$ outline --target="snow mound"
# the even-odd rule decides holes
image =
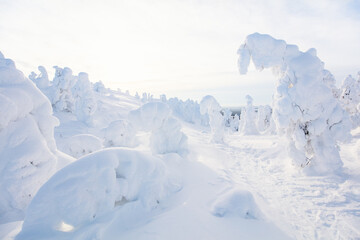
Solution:
[[[94,152],[103,148],[102,141],[101,139],[93,135],[89,134],[79,134],[69,137],[66,141],[66,142],[61,150],[66,153],[74,157],[75,158],[79,158],[90,153]]]
[[[324,81],[324,64],[316,55],[316,49],[310,49],[306,52],[299,51],[298,47],[294,45],[288,45],[285,41],[275,39],[268,35],[256,33],[247,36],[245,43],[241,45],[238,51],[239,57],[238,63],[240,74],[246,74],[251,59],[257,69],[272,68],[274,73],[277,73],[278,78],[277,88],[274,96],[273,117],[279,133],[286,136],[288,140],[288,149],[290,154],[296,165],[303,167],[305,172],[311,175],[321,175],[335,173],[342,169],[343,164],[340,158],[338,147],[338,142],[349,139],[351,124],[348,114],[342,109],[337,99],[334,97],[332,89],[329,88],[329,83]]]
[[[172,153],[187,154],[187,138],[185,134],[181,132],[181,126],[179,122],[175,118],[171,117],[171,110],[167,104],[160,102],[151,102],[145,104],[138,109],[129,112],[128,119],[137,130],[147,131],[151,131],[150,142],[150,146],[153,152],[162,154],[167,153]]]
[[[129,202],[139,202],[149,210],[155,208],[161,200],[181,189],[181,185],[170,178],[166,166],[160,158],[134,151],[117,148],[113,148],[100,151],[84,157],[62,169],[58,172],[46,183],[42,187],[34,198],[29,207],[21,232],[16,238],[17,240],[24,239],[83,239],[76,233],[81,232],[81,228],[93,224],[98,224],[106,219],[106,215],[125,205]]]
[[[30,80],[24,77],[23,73],[16,69],[14,62],[9,59],[5,59],[1,53],[0,56],[0,145],[0,222],[18,220],[23,218],[24,211],[35,194],[43,183],[57,170],[58,162],[57,151],[54,136],[54,127],[58,124],[58,120],[52,116],[52,107],[48,100]]]
[[[114,147],[112,146],[121,147],[133,147],[137,145],[136,135],[136,131],[134,127],[126,120],[118,120],[111,122],[107,128],[103,129],[104,139],[105,139],[105,143],[104,143],[106,147]]]
[[[222,143],[224,139],[224,118],[221,113],[222,109],[220,105],[213,96],[208,95],[204,97],[203,98],[200,103],[200,113],[203,115],[207,114],[209,117],[209,123],[211,130],[212,135],[211,137],[211,141],[217,143]]]
[[[233,189],[228,191],[219,197],[215,202],[212,207],[211,212],[214,216],[221,217],[239,217],[247,219],[261,219],[261,212],[258,207],[255,201],[253,195],[249,191],[240,189]]]

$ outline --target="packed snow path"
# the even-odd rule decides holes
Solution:
[[[251,191],[262,201],[262,211],[290,236],[296,239],[360,239],[360,168],[355,165],[359,159],[356,145],[360,135],[356,135],[351,143],[342,146],[341,154],[345,165],[346,176],[336,177],[315,177],[303,176],[288,164],[292,161],[287,157],[284,145],[276,136],[247,136],[231,135],[226,137],[226,144],[209,144],[205,134],[189,130],[185,132],[196,146],[196,154],[200,161],[219,172],[223,179],[231,184],[244,186]]]

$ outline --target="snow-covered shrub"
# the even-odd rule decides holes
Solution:
[[[69,137],[67,140],[66,138],[66,142],[64,145],[61,150],[66,153],[74,157],[75,158],[79,158],[90,153],[94,152],[103,148],[102,141],[101,139],[93,135],[89,134],[80,134]]]
[[[104,137],[105,141],[104,143],[106,147],[133,147],[137,144],[136,135],[136,131],[132,125],[126,120],[118,120],[111,122],[107,128],[103,129]]]
[[[179,122],[175,119],[171,117],[171,110],[167,104],[160,102],[152,102],[145,104],[138,109],[131,111],[128,116],[129,122],[131,122],[135,129],[145,131],[151,131],[150,146],[153,152],[162,154],[166,153],[175,152],[181,154],[187,153],[187,138],[185,134],[181,132],[181,126]]]
[[[262,219],[262,214],[254,199],[253,195],[249,191],[240,189],[233,189],[226,192],[218,197],[212,207],[211,212],[214,216],[221,217],[239,217],[247,219]]]
[[[257,130],[255,122],[256,122],[256,115],[255,110],[252,103],[253,103],[253,100],[251,96],[247,95],[245,96],[247,103],[246,107],[242,109],[240,117],[240,133],[244,135],[255,135],[259,134],[258,130]]]
[[[50,84],[47,71],[46,71],[45,67],[41,66],[38,66],[38,71],[39,69],[40,73],[38,76],[36,73],[32,72],[30,76],[29,74],[29,79],[33,81],[36,85],[38,88],[43,89],[48,88]]]
[[[224,139],[224,118],[221,113],[222,109],[220,105],[213,96],[208,95],[204,97],[203,98],[200,103],[200,113],[203,115],[207,114],[209,118],[209,123],[211,130],[211,141],[215,142],[216,143],[222,143]]]
[[[58,124],[58,120],[52,116],[52,110],[50,102],[30,80],[24,77],[23,73],[16,69],[14,62],[10,59],[6,59],[0,52],[0,222],[22,219],[25,210],[33,197],[40,187],[56,170],[58,166],[58,162],[57,151],[54,136],[54,127]]]
[[[239,57],[239,70],[241,74],[246,74],[251,58],[258,71],[267,68],[272,68],[277,74],[279,78],[276,92],[274,96],[273,117],[280,134],[286,135],[288,140],[290,153],[295,163],[302,167],[307,167],[303,170],[310,174],[326,174],[335,172],[343,166],[339,153],[337,143],[339,141],[345,140],[349,137],[350,125],[349,117],[334,97],[332,91],[323,80],[324,65],[316,55],[316,49],[311,49],[306,52],[299,51],[298,47],[294,45],[288,45],[284,40],[277,40],[268,35],[263,35],[255,32],[247,37],[245,43],[241,45],[238,51]]]
[[[190,123],[202,125],[207,126],[209,125],[209,120],[207,115],[202,115],[200,112],[200,105],[196,102],[192,100],[189,99],[185,101],[180,100],[177,98],[170,98],[167,102],[167,103],[170,107],[172,110],[174,115],[182,120]]]
[[[20,234],[16,238],[17,240],[26,239],[89,239],[89,235],[84,233],[83,227],[101,223],[102,217],[111,212],[119,210],[127,204],[148,210],[155,208],[165,198],[181,189],[181,183],[172,177],[171,172],[164,161],[159,158],[139,152],[117,148],[100,151],[82,158],[59,171],[45,184],[41,188],[29,206]],[[91,238],[95,237],[97,233],[92,233]]]
[[[52,82],[51,88],[48,93],[48,96],[53,106],[54,111],[74,112],[75,105],[74,100],[72,93],[72,88],[76,82],[76,77],[72,75],[72,70],[66,67],[63,69],[59,67],[55,66],[55,76]]]
[[[75,114],[78,120],[88,124],[92,124],[92,116],[95,112],[97,108],[97,105],[89,79],[87,73],[82,72],[78,74],[78,78],[75,84],[72,89],[72,92],[75,103]]]

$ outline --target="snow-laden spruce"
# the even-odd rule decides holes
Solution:
[[[17,240],[24,239],[92,239],[102,231],[100,225],[111,221],[111,216],[116,216],[115,212],[123,207],[129,206],[151,210],[158,206],[161,201],[168,196],[182,189],[181,182],[172,176],[170,170],[162,159],[136,151],[113,148],[100,151],[82,158],[64,168],[56,173],[48,182],[43,185],[29,206],[20,234],[16,238]]]
[[[258,111],[256,119],[257,130],[263,134],[275,134],[276,132],[276,127],[274,121],[272,117],[272,110],[270,106],[268,105],[264,105],[266,106],[258,106]]]
[[[240,133],[244,135],[258,135],[259,133],[256,126],[256,115],[255,110],[253,106],[253,100],[251,96],[247,95],[245,96],[247,103],[246,107],[242,109],[240,117]]]
[[[147,131],[151,132],[150,141],[150,146],[153,152],[162,154],[174,152],[174,153],[185,154],[187,151],[187,138],[185,134],[181,132],[181,126],[178,120],[170,116],[171,114],[171,110],[167,104],[160,102],[151,102],[146,104],[145,104],[138,109],[131,111],[128,116],[129,122],[131,122],[135,129],[143,131]]]
[[[179,118],[187,122],[199,125],[209,126],[209,120],[207,115],[202,115],[200,112],[200,104],[195,101],[189,99],[185,101],[180,100],[177,98],[170,98],[170,99],[166,101],[166,95],[164,99],[164,97],[162,97],[162,101],[165,101],[169,106],[172,110],[174,115]]]
[[[40,187],[57,169],[62,161],[58,156],[54,136],[54,127],[58,125],[58,120],[52,116],[52,108],[50,102],[30,80],[24,77],[23,73],[16,69],[15,64],[12,60],[5,58],[0,52],[0,197],[0,222],[22,219],[25,210],[33,197]]]
[[[276,92],[274,96],[273,116],[278,129],[279,133],[287,136],[290,154],[297,165],[304,167],[306,172],[310,174],[326,174],[334,172],[342,168],[342,162],[340,158],[337,142],[345,140],[349,137],[350,123],[348,115],[341,107],[338,102],[333,96],[332,91],[324,80],[324,64],[316,55],[316,49],[311,49],[306,52],[299,51],[298,47],[294,45],[288,45],[284,40],[277,40],[268,35],[255,33],[247,36],[246,40],[240,47],[238,51],[239,57],[238,63],[240,74],[246,74],[251,59],[257,69],[261,70],[265,68],[272,68],[278,77]]]
[[[97,109],[97,103],[94,96],[94,89],[100,93],[104,93],[104,85],[100,82],[96,83],[95,87],[92,86],[87,73],[81,72],[78,76],[74,76],[71,69],[67,67],[63,68],[55,66],[55,75],[53,80],[49,86],[46,86],[44,78],[47,77],[46,69],[40,66],[39,69],[41,72],[40,78],[33,74],[29,75],[38,86],[42,83],[40,88],[43,92],[48,97],[51,102],[55,112],[67,112],[75,114],[78,120],[90,125],[93,123],[93,115]]]
[[[92,123],[92,116],[95,112],[97,108],[97,104],[95,99],[94,96],[91,84],[87,73],[81,72],[78,76],[77,80],[73,88],[72,89],[72,93],[75,101],[75,114],[78,120],[88,124],[91,125]]]
[[[72,89],[76,82],[76,77],[72,75],[72,70],[66,66],[64,69],[56,66],[54,66],[55,70],[55,75],[48,93],[48,96],[52,104],[54,111],[74,112],[75,105],[74,100],[72,93]]]
[[[213,96],[208,95],[204,97],[203,97],[200,103],[200,113],[203,115],[207,114],[209,118],[209,123],[211,130],[211,141],[217,143],[222,143],[224,140],[224,118],[221,112],[222,109],[220,105]]]
[[[356,80],[350,75],[346,78],[343,81],[342,85],[340,89],[340,96],[339,98],[343,107],[344,107],[349,114],[351,118],[353,128],[360,126],[360,71],[358,75],[358,80]]]

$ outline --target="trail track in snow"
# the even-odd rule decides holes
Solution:
[[[199,160],[213,169],[219,172],[223,179],[235,185],[243,186],[252,191],[260,202],[268,206],[263,208],[269,220],[274,222],[290,236],[296,239],[360,239],[360,168],[354,169],[351,164],[359,160],[355,153],[357,137],[350,143],[342,146],[342,157],[345,167],[345,172],[350,172],[339,177],[314,177],[304,176],[291,165],[291,161],[286,154],[285,145],[275,136],[242,136],[235,134],[227,136],[225,144],[209,144],[209,139],[203,139],[208,135],[192,132],[188,133],[194,139],[198,152]]]

